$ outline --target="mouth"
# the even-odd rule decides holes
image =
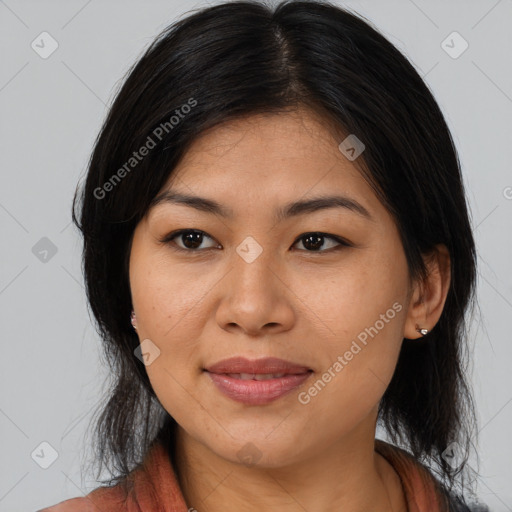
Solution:
[[[303,384],[313,372],[311,368],[288,361],[275,358],[267,358],[252,360],[240,357],[237,357],[221,361],[204,369],[219,391],[232,400],[249,405],[264,405],[280,398]]]
[[[253,380],[262,381],[266,380],[282,378],[286,375],[290,375],[291,374],[281,373],[258,374],[250,373],[232,373],[228,374],[221,374],[226,375],[231,378],[241,380]]]
[[[218,362],[205,368],[206,371],[217,374],[248,375],[276,375],[303,374],[312,371],[309,367],[279,358],[269,357],[253,360],[242,357],[233,357]]]

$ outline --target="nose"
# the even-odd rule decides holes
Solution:
[[[239,331],[249,336],[263,336],[271,333],[275,334],[291,329],[295,321],[296,313],[293,303],[294,294],[287,283],[283,266],[276,262],[269,250],[263,250],[255,259],[245,258],[238,253],[234,254],[232,268],[222,281],[220,302],[216,312],[216,320],[219,326],[226,331],[233,332]]]

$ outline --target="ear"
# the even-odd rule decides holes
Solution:
[[[451,276],[449,251],[444,244],[439,244],[430,252],[423,257],[428,271],[428,276],[424,280],[414,283],[404,328],[404,337],[408,339],[415,339],[423,337],[416,328],[425,328],[431,331],[438,321],[442,313],[449,289]]]

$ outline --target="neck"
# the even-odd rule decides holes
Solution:
[[[202,512],[229,512],[243,510],[249,512],[265,510],[280,510],[284,512],[320,512],[335,511],[360,512],[377,509],[381,512],[406,512],[407,508],[399,477],[385,459],[374,451],[375,427],[373,423],[373,429],[360,430],[339,440],[335,445],[288,465],[245,465],[235,460],[229,460],[220,456],[187,434],[182,428],[178,427],[176,441],[177,468],[181,487],[187,506]]]

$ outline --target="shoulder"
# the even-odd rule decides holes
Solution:
[[[98,512],[98,510],[107,510],[110,512],[125,512],[127,508],[125,489],[120,485],[109,487],[98,487],[85,496],[68,499],[46,508],[38,510],[37,512]]]
[[[375,439],[375,449],[389,461],[401,478],[407,498],[416,505],[416,511],[421,504],[420,510],[447,510],[447,512],[490,512],[489,508],[483,503],[469,503],[461,496],[449,491],[437,477],[431,472],[429,468],[418,461],[408,451],[379,439]],[[437,501],[436,507],[431,507],[424,508],[427,498],[430,502]]]
[[[84,497],[78,497],[69,499],[68,499],[57,504],[37,511],[38,512],[97,512],[97,508],[91,501]]]
[[[97,512],[101,511],[116,512],[124,512],[135,509],[154,510],[162,510],[170,503],[182,509],[186,510],[185,502],[178,483],[176,479],[165,447],[157,443],[151,447],[143,462],[132,470],[129,475],[115,481],[114,485],[98,487],[85,496],[66,500],[37,512]]]

